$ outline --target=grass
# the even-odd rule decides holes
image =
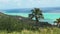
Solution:
[[[52,28],[54,29],[50,28],[42,28],[44,29],[40,28],[40,31],[36,31],[24,30],[20,32],[16,32],[16,31],[9,33],[6,32],[8,31],[0,31],[0,34],[60,34],[60,29],[58,28]]]

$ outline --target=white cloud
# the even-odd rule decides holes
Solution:
[[[9,0],[0,0],[0,3],[9,3]]]
[[[56,6],[60,6],[60,0],[0,0],[0,8],[16,8],[14,7],[21,8],[26,8],[39,7],[51,7],[52,5],[52,7]]]

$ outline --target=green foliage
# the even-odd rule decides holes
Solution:
[[[55,22],[54,20],[54,23],[57,23],[57,27],[59,27],[60,29],[60,18],[58,18],[58,20],[57,18]]]
[[[32,25],[34,24],[27,23],[21,20],[20,20],[15,16],[9,16],[4,14],[0,14],[0,30],[6,30],[8,33],[14,31],[22,31],[24,29],[36,31],[34,30],[38,30],[38,28],[34,26]]]
[[[37,21],[38,23],[40,18],[44,18],[42,12],[39,8],[35,8],[31,10],[32,12],[33,13],[29,14],[30,19],[35,18],[36,19],[36,23]]]

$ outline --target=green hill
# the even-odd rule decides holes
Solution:
[[[36,24],[35,20],[32,20],[28,18],[19,16],[14,16],[8,15],[1,13],[0,14],[0,30],[7,30],[8,32],[15,31],[20,31],[24,29],[31,30],[36,31],[34,30],[39,30],[40,26],[41,27],[51,26],[52,25],[47,22],[43,23],[45,22],[40,22]]]
[[[8,15],[1,13],[0,14],[0,30],[4,30],[11,31],[16,31],[14,30],[19,31],[20,31],[24,29],[33,29],[31,30],[35,29],[31,27],[33,27],[31,23],[36,22],[31,20],[30,20],[27,18],[26,18],[19,16],[14,16]]]
[[[51,28],[52,25],[47,22],[42,22],[36,23],[35,20],[31,20],[31,19],[19,16],[14,16],[8,15],[1,13],[0,14],[0,34],[56,34],[60,34],[60,29],[56,27],[53,27]],[[42,28],[43,27],[45,28]],[[46,29],[46,27],[47,27],[47,28]],[[7,33],[7,32],[8,32],[9,33]]]

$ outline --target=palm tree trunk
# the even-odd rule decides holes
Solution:
[[[39,21],[37,17],[35,17],[36,21],[37,24]]]

